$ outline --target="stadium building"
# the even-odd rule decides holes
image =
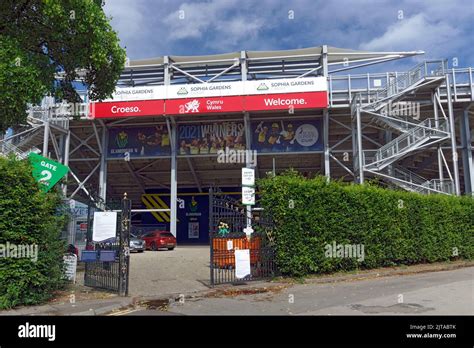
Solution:
[[[472,68],[448,68],[447,60],[420,61],[408,71],[387,72],[382,63],[423,54],[423,52],[368,52],[324,46],[278,51],[246,51],[204,56],[170,56],[130,61],[122,73],[112,99],[89,103],[84,96],[83,115],[79,120],[67,116],[77,112],[68,105],[45,98],[42,105],[29,109],[28,124],[0,142],[2,153],[14,152],[21,156],[33,149],[68,166],[70,170],[64,192],[69,199],[106,204],[120,200],[125,191],[134,203],[133,227],[144,231],[159,228],[170,230],[181,243],[208,243],[208,188],[217,188],[235,195],[241,195],[241,167],[254,166],[257,178],[293,168],[310,177],[319,174],[332,178],[361,183],[377,178],[382,185],[427,194],[472,195],[474,182],[473,154],[474,88]],[[377,63],[381,72],[373,72]]]

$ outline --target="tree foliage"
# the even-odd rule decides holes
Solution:
[[[32,169],[28,161],[0,157],[0,243],[2,247],[2,254],[0,258],[0,308],[8,308],[20,305],[26,305],[38,303],[52,296],[53,292],[63,285],[63,262],[62,258],[66,250],[65,243],[60,237],[61,231],[65,224],[67,217],[63,212],[59,188],[46,193],[41,190],[31,174]],[[8,257],[4,248],[9,245],[24,246],[38,245],[36,261],[31,258]]]
[[[117,34],[111,27],[102,7],[102,1],[84,0],[3,0],[0,5],[0,132],[8,127],[25,121],[27,102],[36,103],[47,91],[58,98],[77,103],[79,99],[74,87],[74,81],[79,79],[89,87],[89,97],[93,100],[101,100],[112,94],[125,62],[125,50],[120,47]],[[59,72],[61,79],[54,79]]]

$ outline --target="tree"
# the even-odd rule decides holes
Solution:
[[[27,102],[36,103],[47,93],[70,102],[79,102],[79,97],[74,87],[74,81],[80,80],[88,87],[90,100],[101,100],[112,95],[125,62],[125,50],[120,47],[117,34],[111,27],[102,7],[102,1],[92,0],[3,0],[0,4],[0,132],[11,126],[24,123],[26,119]],[[56,79],[58,73],[62,76]]]
[[[39,303],[51,297],[64,284],[63,275],[63,256],[66,251],[65,241],[60,238],[62,229],[68,218],[67,214],[68,206],[64,206],[61,200],[62,195],[59,187],[54,188],[47,193],[43,192],[31,174],[32,169],[29,161],[18,160],[13,157],[8,158],[0,157],[0,305],[0,309],[10,308],[19,305],[29,305]]]

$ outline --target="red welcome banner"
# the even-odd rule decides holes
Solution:
[[[295,93],[283,94],[261,95],[257,95],[245,96],[245,111],[255,111],[276,110],[299,109],[316,109],[327,108],[328,104],[327,93],[325,90],[320,92],[313,92]]]
[[[107,102],[91,103],[89,113],[90,118],[119,118],[124,117],[147,116],[160,116],[164,114],[164,100],[147,100],[145,101],[134,101],[112,102]]]
[[[326,91],[319,91],[315,92],[306,92],[296,93],[241,96],[211,97],[162,100],[125,101],[117,102],[113,102],[91,103],[90,110],[90,118],[113,118],[147,116],[154,116],[188,114],[230,113],[234,112],[253,111],[279,110],[300,109],[318,109],[327,108],[328,102]]]

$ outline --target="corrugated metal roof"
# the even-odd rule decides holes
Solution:
[[[403,57],[415,55],[424,53],[421,51],[397,52],[374,52],[340,48],[328,46],[328,62],[333,63],[358,60],[363,59],[391,57]],[[270,59],[274,58],[289,59],[297,59],[312,58],[320,56],[323,50],[323,46],[318,46],[314,47],[286,50],[262,51],[245,51],[246,55],[249,59]],[[241,52],[231,52],[222,54],[193,56],[168,56],[171,63],[172,62],[183,64],[187,63],[192,64],[198,62],[206,62],[211,63],[226,60],[233,60],[241,58]],[[129,67],[160,65],[164,64],[164,57],[153,58],[134,60],[130,61]]]

